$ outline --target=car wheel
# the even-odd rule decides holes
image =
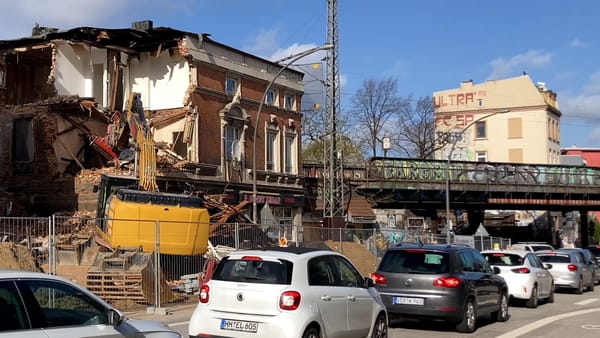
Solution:
[[[463,311],[463,317],[461,321],[457,324],[456,329],[458,332],[467,333],[471,333],[475,331],[476,325],[476,309],[475,304],[473,299],[469,298],[466,302]]]
[[[547,299],[547,302],[550,303],[554,303],[555,293],[555,288],[554,284],[552,284],[550,289],[550,293]]]
[[[314,327],[309,327],[304,333],[302,336],[302,338],[319,338],[321,337],[320,332],[317,327],[312,326]]]
[[[509,317],[508,312],[509,302],[508,297],[506,293],[502,293],[500,297],[499,303],[499,307],[497,312],[493,313],[492,317],[495,321],[499,322],[503,322],[507,321]],[[536,293],[536,300],[537,298],[537,291]]]
[[[526,306],[529,308],[537,308],[538,304],[538,290],[536,285],[532,288],[530,297],[526,302]]]
[[[377,318],[373,327],[371,338],[387,338],[388,336],[388,325],[385,314],[380,314]]]
[[[578,285],[575,289],[575,293],[579,295],[581,295],[583,292],[583,281],[581,277],[580,277]]]

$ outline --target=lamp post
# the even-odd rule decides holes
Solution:
[[[450,243],[452,228],[452,224],[450,221],[450,165],[453,152],[457,144],[459,137],[457,136],[462,136],[470,127],[479,122],[489,117],[496,115],[510,112],[510,110],[506,109],[504,110],[496,111],[478,118],[471,122],[461,129],[459,133],[454,138],[449,152],[447,156],[447,161],[445,177],[446,178],[445,187],[445,193],[446,215],[447,237],[446,235],[448,245]]]
[[[300,53],[279,60],[278,62],[290,60],[280,68],[267,85],[264,91],[258,108],[254,127],[253,140],[253,165],[253,188],[252,186],[253,220],[255,224],[257,221],[257,195],[256,160],[256,149],[257,131],[259,127],[259,124],[262,108],[269,90],[273,84],[283,72],[297,61],[302,58],[321,50],[325,50],[333,48],[333,44],[327,44],[312,48]]]

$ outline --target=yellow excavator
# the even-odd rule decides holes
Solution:
[[[200,255],[207,252],[210,216],[201,197],[190,195],[159,192],[157,182],[156,150],[152,132],[146,121],[140,93],[131,93],[124,116],[120,116],[116,133],[119,139],[132,139],[135,146],[135,165],[136,177],[128,176],[103,174],[100,182],[98,200],[97,217],[102,218],[99,234],[114,248],[140,248],[145,252],[155,251],[159,243],[160,254],[177,255]]]

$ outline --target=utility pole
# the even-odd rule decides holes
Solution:
[[[323,176],[324,225],[335,228],[339,228],[344,226],[344,204],[343,199],[342,160],[338,147],[337,122],[339,118],[340,110],[340,89],[339,68],[338,51],[339,53],[338,37],[337,0],[327,0],[328,6],[328,20],[327,43],[334,47],[327,52],[327,74],[326,78],[327,90],[326,107],[329,113],[329,126],[327,135],[330,140],[325,142],[326,147]]]

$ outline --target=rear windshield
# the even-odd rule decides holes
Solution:
[[[569,255],[565,255],[563,254],[561,255],[540,255],[538,256],[542,262],[547,263],[570,263],[570,259]]]
[[[379,266],[379,270],[383,272],[398,273],[409,273],[432,274],[442,274],[448,272],[448,262],[449,258],[447,253],[441,252],[422,250],[395,250],[391,251],[388,251],[384,256]]]
[[[229,259],[225,258],[219,263],[211,279],[216,280],[242,282],[252,283],[273,284],[281,284],[290,285],[293,265],[291,262],[285,260],[275,261]]]
[[[548,245],[530,245],[532,250],[534,251],[551,250],[553,249],[553,247]]]
[[[588,250],[596,257],[600,257],[600,247],[594,246],[590,247],[588,247]]]
[[[486,259],[490,265],[501,266],[518,266],[523,265],[523,258],[519,255],[514,254],[494,253],[483,253],[483,255]]]

